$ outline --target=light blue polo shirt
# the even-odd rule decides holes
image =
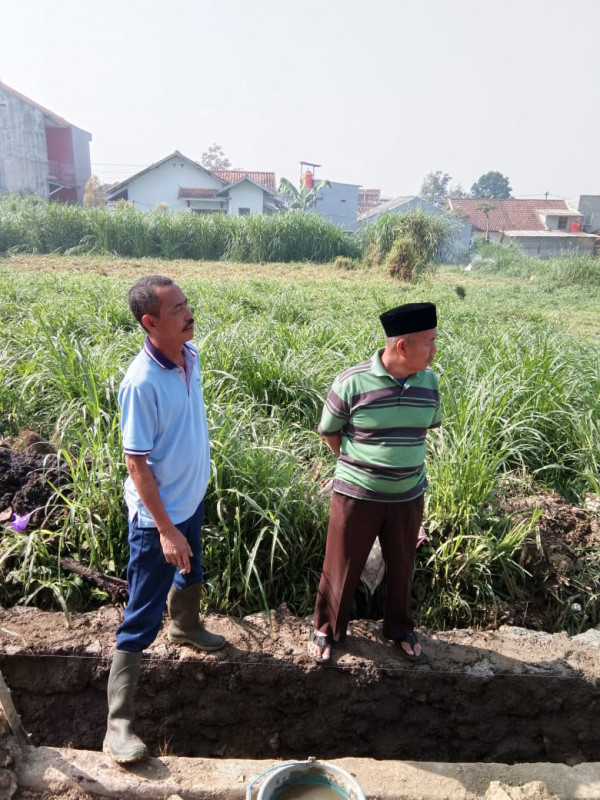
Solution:
[[[183,347],[186,364],[185,371],[165,357],[147,337],[143,348],[131,363],[120,385],[118,400],[121,411],[121,430],[125,455],[144,455],[157,484],[162,501],[173,524],[177,524],[191,517],[204,497],[209,480],[210,462],[208,431],[201,382],[199,352],[193,345],[186,343]],[[138,526],[143,527],[155,527],[155,522],[139,498],[132,480],[129,476],[125,482],[125,497],[130,522],[138,513]]]

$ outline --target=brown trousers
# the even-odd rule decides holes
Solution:
[[[315,607],[314,628],[337,642],[345,641],[353,598],[365,564],[375,539],[379,537],[386,568],[386,596],[382,635],[390,639],[396,639],[413,631],[414,625],[411,608],[412,577],[418,535],[423,515],[424,495],[408,502],[388,503],[357,499],[334,492],[332,498],[325,557]]]

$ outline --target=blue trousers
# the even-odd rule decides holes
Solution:
[[[193,554],[190,559],[191,571],[183,576],[175,566],[166,562],[161,548],[159,532],[156,528],[142,528],[137,526],[137,515],[129,524],[129,533],[128,537],[130,552],[127,574],[129,597],[123,620],[116,632],[116,646],[118,650],[129,652],[141,652],[154,641],[160,629],[169,590],[174,583],[179,590],[203,581],[202,548],[201,531],[204,518],[204,503],[201,502],[194,514],[188,519],[176,526],[189,542]]]

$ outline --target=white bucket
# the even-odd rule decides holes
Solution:
[[[264,781],[259,791],[257,800],[275,800],[280,795],[297,788],[299,793],[293,793],[304,800],[310,800],[313,795],[318,800],[319,788],[325,790],[320,794],[335,798],[334,792],[339,795],[339,800],[366,800],[362,789],[353,777],[344,770],[327,762],[321,762],[311,759],[303,762],[295,762],[272,768],[271,773]],[[249,800],[252,783],[248,788],[247,796]]]

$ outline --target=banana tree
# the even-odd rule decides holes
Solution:
[[[319,192],[324,188],[330,188],[332,184],[327,180],[323,180],[308,188],[304,178],[301,179],[299,187],[297,187],[285,178],[281,178],[279,186],[279,193],[285,197],[286,207],[290,210],[298,211],[299,210],[305,211],[315,206],[317,202]]]

